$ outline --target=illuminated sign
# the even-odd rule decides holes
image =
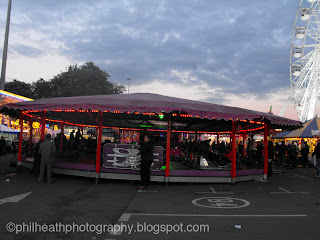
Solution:
[[[32,127],[36,129],[40,128],[40,123],[38,122],[33,122],[32,125]]]

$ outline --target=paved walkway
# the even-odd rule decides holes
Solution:
[[[120,239],[254,239],[317,239],[320,233],[320,179],[315,177],[315,169],[309,168],[301,168],[287,171],[283,174],[276,174],[266,182],[253,181],[234,184],[208,184],[156,183],[148,190],[139,190],[135,188],[138,183],[134,181],[103,180],[97,186],[91,178],[55,175],[55,184],[39,184],[31,173],[23,172],[0,175],[0,239],[87,239],[91,240]],[[8,225],[16,227],[12,233],[7,230]],[[67,232],[67,226],[72,227],[72,232]],[[122,231],[117,230],[117,226],[122,226]],[[50,233],[48,227],[52,227]],[[47,225],[47,229],[42,228]]]

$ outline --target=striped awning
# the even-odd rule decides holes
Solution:
[[[302,128],[292,131],[288,131],[282,132],[272,137],[275,139],[278,138],[320,138],[320,119],[317,117],[314,118],[304,123]]]

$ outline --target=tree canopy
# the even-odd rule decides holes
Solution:
[[[9,82],[5,84],[5,90],[12,93],[20,95],[25,97],[32,98],[33,98],[32,84],[27,83],[19,81],[15,79],[11,82]]]
[[[110,75],[96,66],[92,62],[88,62],[79,67],[76,65],[70,65],[65,72],[62,72],[55,76],[51,80],[47,81],[41,78],[31,84],[29,84],[16,80],[6,83],[4,90],[17,94],[35,99],[57,97],[80,96],[95,95],[118,94],[122,94],[125,90],[125,86],[110,82],[108,79]]]

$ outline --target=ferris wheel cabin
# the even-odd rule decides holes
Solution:
[[[301,70],[301,66],[297,65],[292,65],[291,71],[292,69],[292,75],[296,77],[300,76]]]
[[[298,39],[303,39],[305,37],[305,33],[306,31],[304,27],[297,27],[295,31],[295,37]]]
[[[292,50],[292,56],[295,58],[300,58],[302,55],[302,47],[300,46],[295,46],[297,47],[293,47]]]
[[[310,9],[308,8],[304,8],[302,9],[301,10],[301,14],[300,18],[302,21],[306,21],[310,19]]]

